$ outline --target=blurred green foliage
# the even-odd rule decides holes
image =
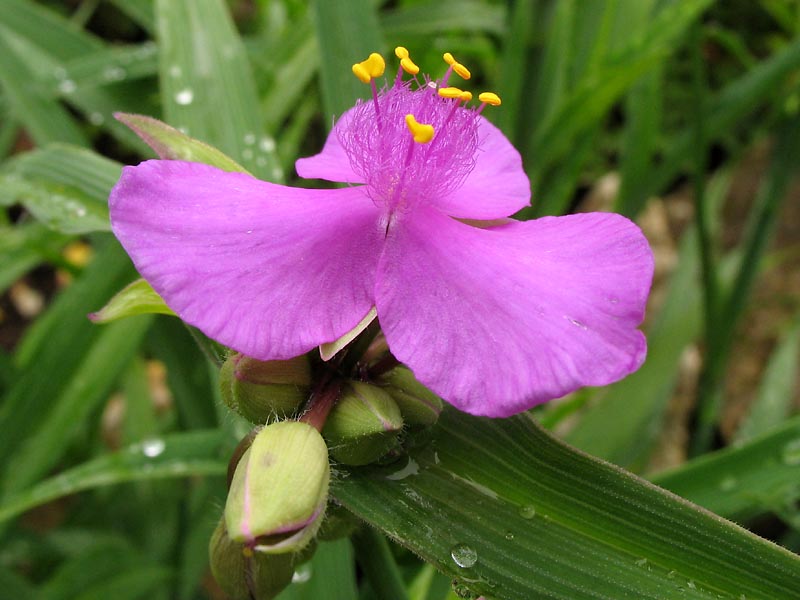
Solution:
[[[294,159],[318,152],[335,117],[368,91],[350,75],[350,65],[376,49],[388,56],[395,45],[406,45],[423,71],[440,72],[442,52],[451,51],[476,74],[471,88],[496,90],[504,105],[488,113],[520,150],[533,187],[533,206],[517,215],[524,219],[585,209],[615,210],[640,221],[654,240],[660,268],[648,323],[649,359],[640,371],[607,389],[585,390],[537,411],[536,418],[584,451],[648,475],[666,438],[676,396],[690,396],[690,419],[683,415],[685,439],[669,446],[675,452],[691,446],[695,458],[657,477],[657,482],[702,505],[764,531],[794,552],[800,551],[800,434],[795,413],[800,299],[795,289],[769,324],[781,342],[757,358],[768,366],[753,377],[753,396],[739,429],[725,425],[738,349],[763,275],[797,278],[798,237],[773,247],[780,214],[799,197],[793,185],[800,158],[800,6],[795,0],[351,0],[202,0],[3,0],[0,15],[0,478],[0,592],[11,598],[219,598],[207,574],[206,545],[225,499],[224,464],[246,427],[223,410],[216,391],[216,370],[195,343],[196,334],[168,316],[141,315],[99,327],[85,319],[137,276],[108,229],[106,199],[122,165],[153,154],[113,113],[149,114],[215,146],[262,179],[295,182]],[[322,547],[283,598],[383,598],[366,580],[356,582],[352,547],[344,540]],[[392,548],[412,599],[454,598],[448,580],[404,550]],[[730,207],[743,171],[752,183],[752,201]],[[698,344],[704,353],[699,375],[685,366]],[[44,299],[44,311],[20,308],[29,296]]]

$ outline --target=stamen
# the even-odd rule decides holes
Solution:
[[[468,81],[471,77],[471,72],[462,64],[457,62],[451,53],[448,52],[443,54],[443,58],[445,62],[449,65],[450,69],[449,70],[455,71],[459,76]]]
[[[444,98],[457,98],[461,99],[465,92],[455,87],[443,87],[438,89],[438,95]]]
[[[422,124],[417,122],[413,114],[407,114],[405,117],[406,123],[409,130],[413,137],[414,142],[422,144],[427,144],[434,138],[434,129],[432,125],[428,124]]]
[[[493,106],[497,106],[501,105],[501,100],[498,95],[492,92],[484,92],[479,95],[479,99],[482,103],[489,104]]]
[[[371,53],[367,59],[352,66],[352,70],[355,76],[365,84],[370,83],[373,79],[383,75],[385,68],[385,62],[382,56],[377,53]]]
[[[477,114],[481,114],[484,109],[487,105],[497,106],[501,105],[501,100],[497,94],[490,92],[484,92],[479,95],[479,99],[482,103],[478,108],[476,112]]]
[[[395,50],[395,54],[400,61],[401,68],[407,73],[413,76],[418,74],[420,69],[410,58],[408,50],[402,46],[398,46]]]

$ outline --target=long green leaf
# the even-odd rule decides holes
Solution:
[[[209,475],[216,476],[224,475],[228,464],[218,456],[223,435],[215,430],[167,435],[162,438],[153,438],[133,445],[122,451],[95,459],[45,480],[26,490],[6,499],[0,506],[0,522],[10,519],[32,508],[64,496],[99,487],[119,484],[124,482]]]
[[[773,600],[795,598],[800,585],[800,558],[624,471],[569,448],[535,426],[526,415],[504,420],[480,419],[445,410],[430,445],[411,453],[411,462],[392,467],[348,470],[334,480],[332,493],[345,506],[474,592],[498,599],[549,598],[571,600],[637,598],[769,598]]]
[[[742,517],[763,512],[766,507],[782,507],[800,498],[800,490],[797,485],[800,474],[800,417],[795,417],[780,427],[757,437],[739,446],[727,448],[695,459],[673,470],[660,474],[653,479],[656,483],[717,513],[729,517]]]
[[[0,83],[3,87],[16,116],[30,134],[36,143],[42,145],[53,142],[61,141],[84,146],[88,145],[86,138],[64,107],[38,87],[25,61],[25,57],[32,51],[29,42],[0,23]]]
[[[330,127],[332,117],[337,117],[354,104],[357,98],[363,98],[369,95],[369,87],[363,84],[352,75],[351,68],[352,64],[362,61],[372,52],[381,52],[383,48],[383,37],[379,27],[375,4],[369,0],[350,0],[346,2],[332,2],[328,0],[313,0],[315,23],[320,55],[320,71],[325,122]]]
[[[170,125],[184,129],[192,136],[213,145],[239,162],[247,169],[265,179],[280,182],[283,178],[273,144],[264,143],[263,120],[258,112],[259,102],[251,70],[241,39],[237,33],[226,5],[222,0],[157,0],[156,7],[160,53],[160,77],[165,119]]]

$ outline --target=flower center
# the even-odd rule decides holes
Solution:
[[[474,167],[480,141],[478,133],[479,115],[487,104],[500,105],[500,100],[495,93],[485,92],[478,97],[481,103],[476,109],[466,105],[472,98],[472,93],[447,85],[452,72],[465,79],[470,79],[471,73],[448,52],[443,55],[448,68],[440,80],[433,80],[426,75],[418,77],[419,69],[405,48],[399,47],[394,50],[400,64],[392,86],[384,84],[379,90],[374,80],[384,74],[385,62],[379,54],[373,53],[364,61],[353,66],[353,73],[363,82],[371,85],[372,101],[359,101],[346,115],[347,122],[337,129],[340,141],[346,152],[354,171],[364,178],[368,194],[375,204],[390,214],[406,211],[422,203],[432,203],[437,197],[457,191]]]

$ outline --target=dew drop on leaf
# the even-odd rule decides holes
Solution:
[[[466,568],[472,568],[476,563],[478,558],[476,550],[465,544],[457,544],[451,549],[450,553],[453,560],[459,567]]]
[[[165,449],[165,444],[164,440],[153,438],[154,439],[149,439],[142,442],[142,453],[146,456],[150,458],[154,458],[162,454]]]
[[[194,98],[193,90],[186,88],[177,92],[174,97],[175,102],[179,105],[185,106],[191,104]]]
[[[519,515],[524,519],[530,519],[534,518],[536,514],[536,510],[534,506],[530,505],[525,505],[519,508]]]
[[[791,466],[800,465],[800,439],[796,439],[787,443],[784,447],[782,453],[782,459],[785,464]]]

